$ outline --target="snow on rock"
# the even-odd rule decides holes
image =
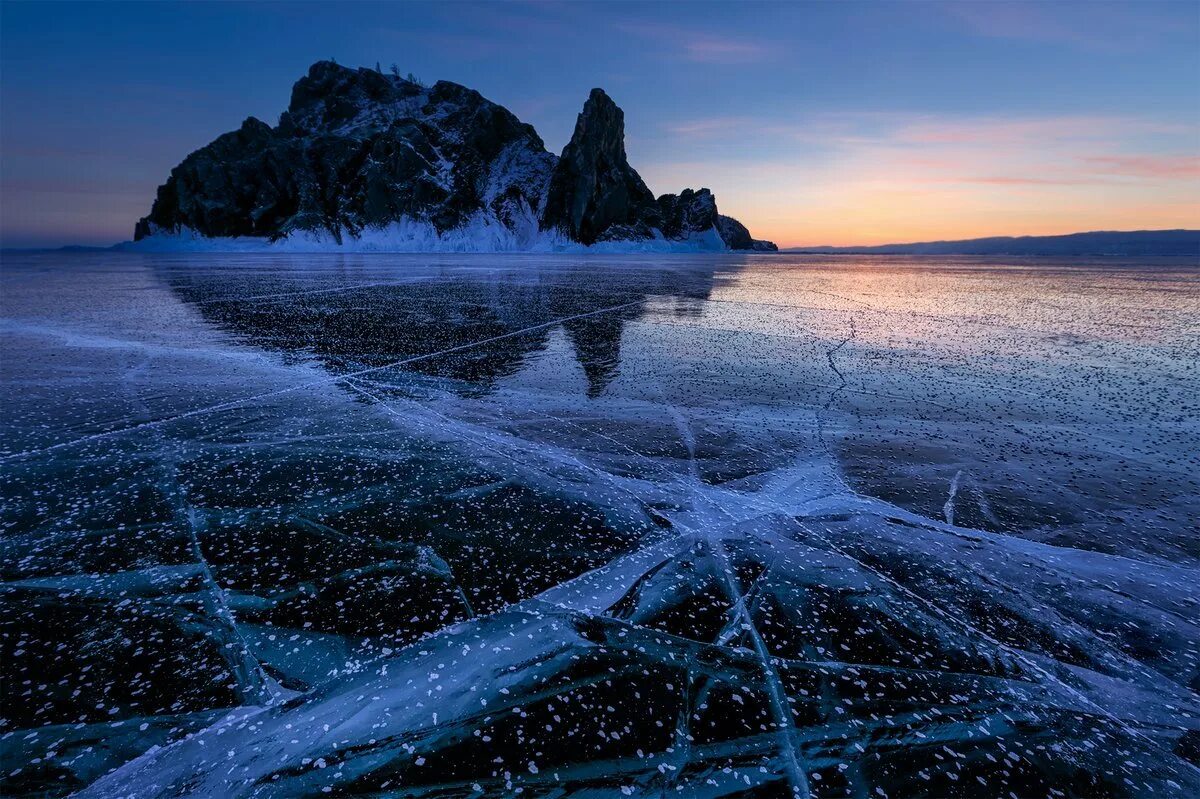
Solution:
[[[364,228],[356,234],[343,230],[339,238],[325,231],[298,231],[274,241],[265,237],[205,237],[188,228],[172,233],[157,233],[143,239],[118,245],[121,251],[153,253],[187,252],[240,253],[422,253],[426,252],[471,253],[527,252],[538,253],[696,253],[729,251],[715,228],[691,233],[684,238],[668,239],[658,230],[651,230],[651,237],[643,240],[600,241],[589,246],[571,240],[557,231],[539,231],[536,219],[527,205],[513,223],[506,223],[492,214],[478,213],[471,216],[465,225],[440,233],[431,222],[407,218],[379,227]]]

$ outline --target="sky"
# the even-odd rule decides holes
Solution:
[[[4,1],[0,3],[0,245],[7,247],[107,244],[131,238],[135,221],[150,209],[156,188],[183,157],[252,115],[274,124],[288,103],[291,85],[317,60],[333,58],[343,65],[396,67],[429,83],[442,78],[473,87],[535,126],[551,151],[561,152],[590,88],[602,86],[625,111],[629,159],[655,193],[711,187],[721,209],[779,245],[862,244],[1110,229],[1200,228],[1200,6],[1193,0],[1178,2],[1090,2],[498,3],[73,3]]]

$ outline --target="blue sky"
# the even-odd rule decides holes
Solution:
[[[346,65],[396,65],[428,82],[442,78],[474,87],[536,127],[552,151],[561,151],[589,88],[601,85],[626,111],[629,158],[656,193],[708,185],[723,209],[780,244],[840,244],[1099,229],[1200,226],[1200,9],[1192,1],[1174,3],[857,2],[835,3],[521,3],[161,4],[5,2],[0,6],[0,239],[5,246],[111,242],[131,237],[133,224],[150,206],[155,188],[182,157],[253,114],[273,124],[287,103],[291,85],[313,61],[331,57]]]

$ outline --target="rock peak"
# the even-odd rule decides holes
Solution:
[[[661,238],[677,241],[707,239],[731,249],[772,249],[773,244],[754,241],[737,221],[718,216],[715,198],[708,189],[685,189],[678,194],[665,194],[656,199],[637,172],[628,163],[624,142],[624,113],[601,88],[593,88],[577,120],[573,135],[554,170],[541,221],[542,230],[558,230],[564,236],[588,245],[601,241],[646,241]],[[723,237],[727,231],[737,235],[735,242]]]
[[[621,162],[628,168],[624,145],[624,112],[601,88],[593,88],[578,117],[573,137],[568,147],[584,147],[590,144],[604,149],[614,163]]]
[[[602,89],[592,90],[577,120],[572,138],[565,148],[552,176],[542,222],[543,229],[557,229],[573,240],[591,245],[612,227],[635,226],[656,205],[653,195],[637,173],[628,163],[624,146],[624,116],[622,111]]]
[[[591,90],[584,106],[583,113],[587,114],[589,110],[599,108],[610,109],[620,116],[623,122],[623,112],[606,92],[602,88],[596,87]]]

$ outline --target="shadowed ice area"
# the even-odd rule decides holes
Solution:
[[[6,795],[110,797],[477,796],[604,797],[1196,796],[1200,791],[1200,270],[1179,260],[704,256],[213,256],[49,253],[3,257],[2,585],[0,791]]]

